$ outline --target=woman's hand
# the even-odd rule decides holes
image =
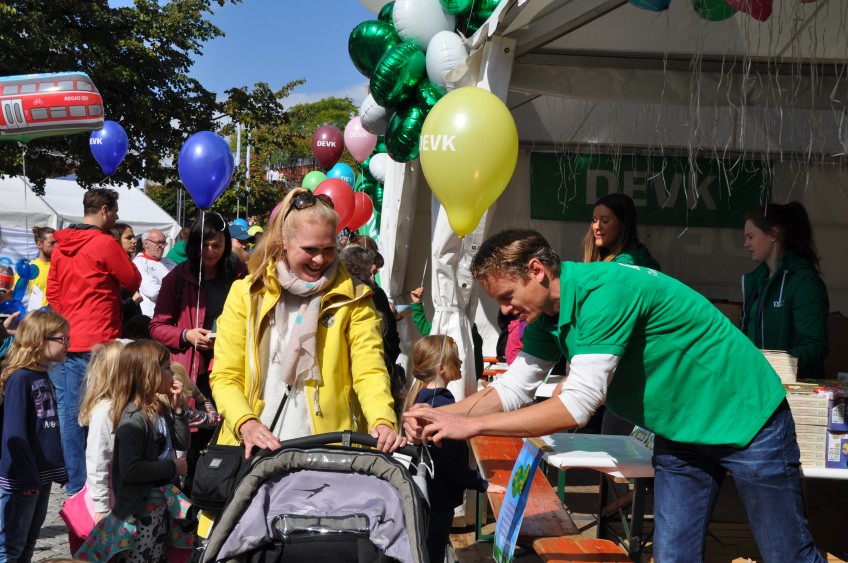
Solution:
[[[184,477],[187,476],[187,470],[188,472],[187,464],[187,460],[184,458],[176,458],[172,461],[174,461],[177,475]]]
[[[193,347],[196,345],[197,349],[202,350],[211,350],[214,345],[214,339],[209,338],[205,335],[211,334],[210,330],[203,328],[196,328],[187,330],[184,337],[186,342]]]
[[[243,423],[239,429],[245,448],[245,459],[249,459],[251,450],[255,446],[263,449],[278,450],[281,446],[280,442],[266,426],[256,419],[252,419]]]
[[[387,453],[392,453],[398,449],[405,446],[407,442],[406,438],[400,436],[396,430],[385,424],[381,424],[371,429],[370,435],[377,439],[377,449],[382,452]]]

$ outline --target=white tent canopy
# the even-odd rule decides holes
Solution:
[[[695,14],[690,1],[676,0],[662,14],[639,9],[622,0],[503,0],[491,19],[466,43],[471,53],[465,65],[448,77],[450,87],[477,85],[496,93],[509,106],[519,130],[520,148],[518,164],[509,185],[474,233],[461,243],[450,230],[438,201],[431,198],[418,163],[396,164],[386,179],[383,210],[383,240],[390,299],[407,303],[407,291],[418,285],[426,261],[430,292],[426,308],[435,315],[433,329],[456,336],[469,330],[460,316],[476,321],[485,339],[484,354],[494,354],[496,306],[468,278],[465,269],[479,242],[491,231],[512,227],[534,228],[542,232],[566,260],[581,260],[580,243],[590,221],[556,221],[531,218],[531,154],[542,152],[565,154],[680,156],[688,158],[758,159],[766,163],[773,201],[799,200],[807,207],[815,232],[833,310],[848,311],[848,264],[840,244],[848,235],[846,197],[841,186],[848,184],[848,4],[842,0],[822,0],[803,4],[796,0],[775,0],[773,17],[761,23],[740,12],[722,22],[705,21]],[[666,271],[712,299],[741,300],[739,276],[755,267],[742,247],[742,224],[732,228],[640,225],[640,236]],[[551,204],[568,207],[571,195],[563,185],[558,193],[550,194]],[[702,204],[696,195],[686,203],[693,207]],[[465,362],[467,389],[472,364]]]
[[[33,242],[31,230],[33,226],[48,226],[59,229],[81,222],[83,217],[82,199],[85,191],[75,180],[47,179],[44,196],[38,196],[28,187],[29,183],[23,176],[0,177],[0,199],[4,202],[0,209],[0,225],[6,246],[0,251],[0,256],[6,256],[14,260],[23,257],[34,258],[38,252]],[[129,224],[137,235],[152,227],[164,232],[170,246],[175,241],[180,229],[179,224],[141,190],[128,185],[113,186],[119,194],[119,221]]]

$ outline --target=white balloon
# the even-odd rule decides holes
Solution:
[[[363,128],[370,133],[377,135],[385,135],[387,127],[393,112],[384,107],[379,105],[374,99],[371,94],[368,94],[360,107],[360,120]]]
[[[393,10],[393,22],[398,35],[405,41],[413,42],[417,46],[424,51],[433,37],[440,31],[451,31],[455,29],[456,17],[444,11],[439,0],[396,0]]]
[[[372,156],[369,165],[369,170],[371,174],[378,182],[383,183],[385,179],[386,171],[391,161],[391,159],[387,153],[377,153]]]
[[[446,87],[446,77],[448,73],[461,64],[468,58],[469,54],[461,36],[453,31],[440,31],[431,39],[426,52],[426,65],[427,77],[432,82]]]
[[[386,4],[391,0],[360,0],[361,4],[367,9],[373,13],[378,14],[385,4]]]

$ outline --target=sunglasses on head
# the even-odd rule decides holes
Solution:
[[[315,194],[311,192],[303,192],[294,197],[289,208],[286,213],[283,220],[283,222],[294,209],[301,210],[314,206],[319,200],[333,210],[334,206],[331,198],[325,194]]]

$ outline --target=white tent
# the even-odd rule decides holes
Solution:
[[[657,157],[664,163],[676,157],[697,165],[699,158],[718,158],[743,167],[753,160],[763,162],[763,185],[770,184],[773,201],[800,200],[808,209],[814,228],[833,310],[848,311],[848,262],[840,245],[848,233],[844,186],[848,177],[848,7],[843,0],[823,0],[803,4],[795,0],[775,0],[775,14],[763,24],[740,12],[720,23],[699,18],[688,1],[676,0],[662,14],[639,9],[622,0],[503,0],[492,18],[466,43],[472,55],[448,79],[452,86],[478,85],[495,93],[509,106],[518,127],[520,146],[518,164],[509,185],[473,234],[460,241],[450,230],[443,211],[428,189],[417,161],[390,167],[384,189],[382,239],[390,299],[406,303],[408,290],[418,285],[427,262],[434,332],[441,331],[468,343],[468,320],[475,320],[485,338],[484,354],[494,353],[496,307],[468,278],[467,263],[487,234],[508,227],[532,227],[542,232],[566,260],[581,260],[580,244],[591,217],[568,220],[539,219],[532,208],[534,163],[540,154],[597,156],[612,161],[611,179],[631,178],[615,186],[596,183],[579,192],[565,175],[544,195],[550,208],[565,210],[577,204],[590,205],[610,188],[626,191],[642,206],[652,178],[621,171],[627,157]],[[742,223],[716,227],[640,224],[640,236],[666,271],[711,298],[740,301],[740,276],[754,267],[742,246]],[[680,202],[685,212],[710,205],[692,173],[681,177]],[[451,388],[459,399],[473,387],[473,377],[466,373],[464,388]],[[665,184],[655,188],[661,196],[671,188]],[[763,195],[760,187],[751,195],[756,202]]]
[[[36,196],[23,176],[0,177],[0,200],[4,201],[0,209],[0,225],[5,245],[0,252],[0,256],[7,256],[14,261],[22,257],[35,258],[37,250],[32,239],[31,229],[35,226],[48,226],[59,229],[82,221],[83,214],[82,201],[84,190],[75,180],[47,179],[44,196]],[[137,235],[147,229],[154,228],[161,230],[168,240],[169,247],[175,241],[180,229],[178,223],[142,191],[132,186],[124,185],[114,187],[119,194],[119,220],[130,225]]]

